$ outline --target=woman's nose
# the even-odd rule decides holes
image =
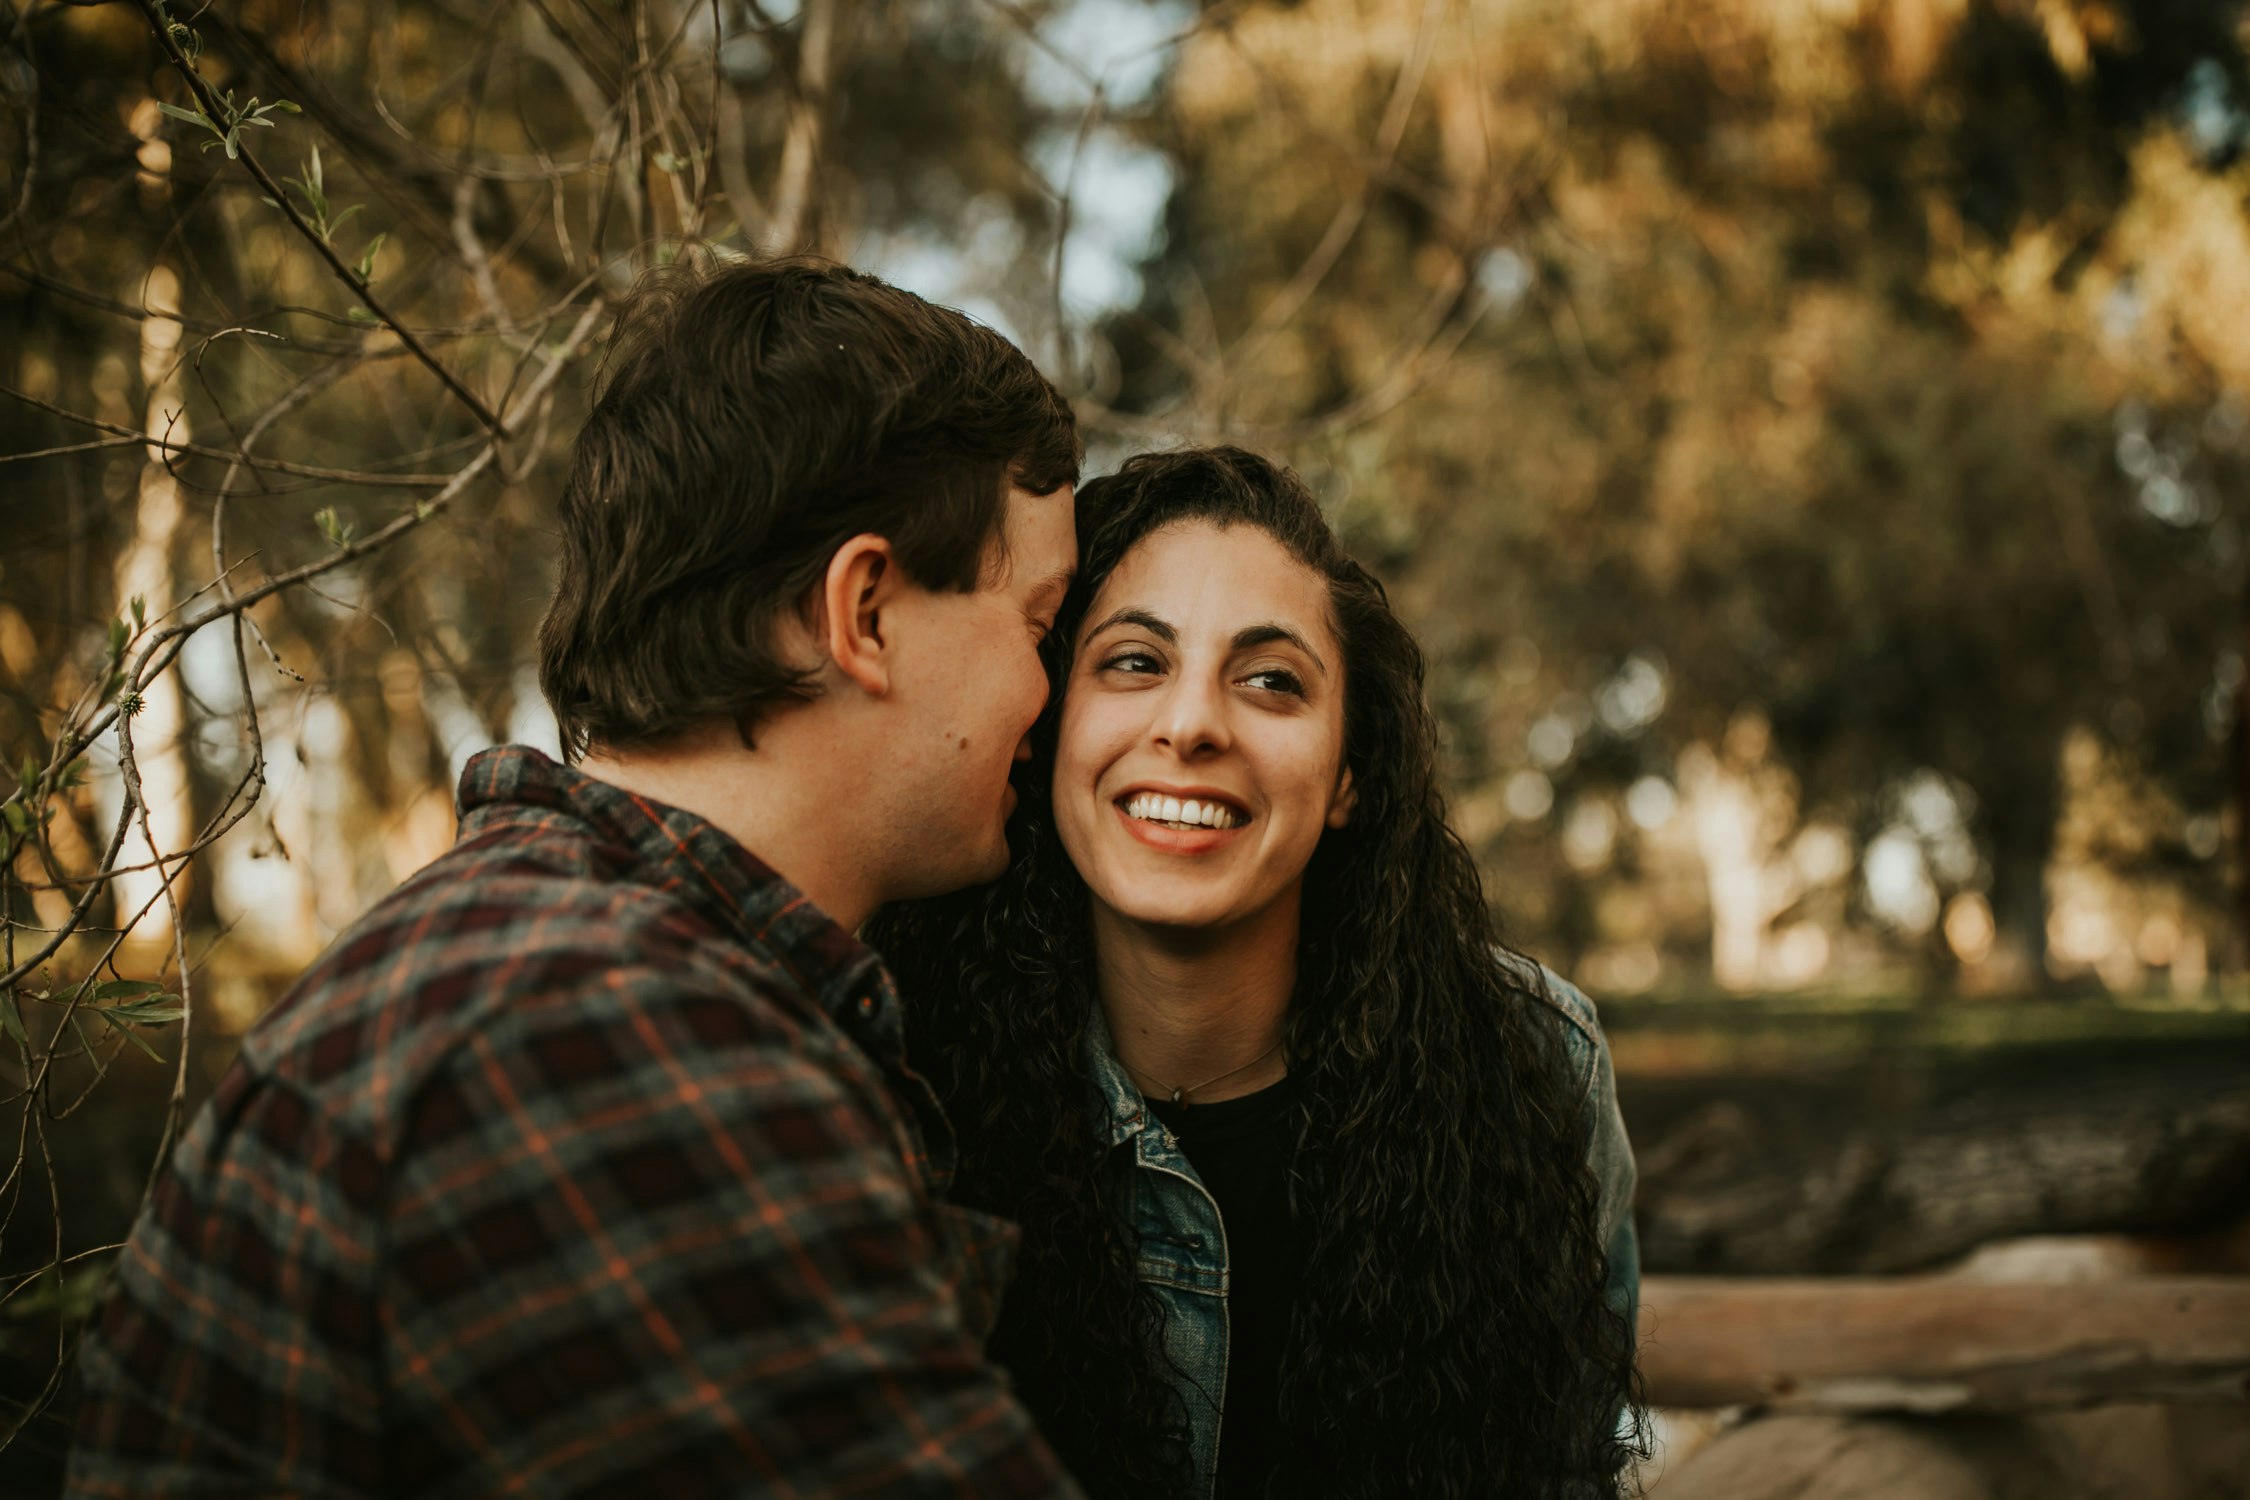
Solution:
[[[1152,728],[1152,739],[1184,759],[1225,749],[1231,742],[1221,684],[1183,675],[1176,677],[1163,691]]]

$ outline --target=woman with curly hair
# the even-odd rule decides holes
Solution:
[[[1049,645],[1056,691],[1013,827],[1014,865],[995,886],[884,911],[870,929],[908,996],[910,1052],[938,1089],[961,1136],[955,1199],[1022,1225],[1021,1260],[992,1345],[1060,1454],[1092,1495],[1569,1497],[1614,1494],[1638,1436],[1632,1328],[1639,1272],[1629,1209],[1634,1172],[1593,1007],[1560,978],[1498,945],[1473,859],[1445,822],[1420,651],[1374,578],[1346,555],[1296,476],[1238,448],[1139,456],[1077,495],[1082,569]]]

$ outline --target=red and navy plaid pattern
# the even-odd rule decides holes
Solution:
[[[463,777],[461,840],[348,932],[259,1024],[186,1138],[122,1255],[110,1306],[80,1352],[85,1388],[67,1486],[72,1497],[630,1496],[1050,1495],[1076,1493],[982,1349],[1013,1248],[1013,1227],[945,1203],[952,1140],[927,1087],[903,1065],[896,991],[876,956],[713,826],[512,747],[478,756]]]

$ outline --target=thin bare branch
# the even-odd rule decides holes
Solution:
[[[238,450],[231,450],[190,442],[184,443],[70,410],[9,386],[0,385],[0,394],[73,423],[109,433],[133,443],[145,445],[166,455],[192,456],[224,461],[236,465],[335,483],[394,488],[442,488],[452,482],[452,475],[339,469],[252,456]]]
[[[378,321],[388,326],[428,369],[461,401],[487,430],[502,436],[506,431],[498,416],[424,345],[414,330],[395,317],[374,294],[366,279],[345,263],[333,246],[308,222],[284,187],[271,176],[247,145],[238,146],[238,158],[290,222],[344,284]],[[228,118],[227,108],[182,49],[155,0],[135,0],[159,43],[196,98],[206,118],[223,124]]]

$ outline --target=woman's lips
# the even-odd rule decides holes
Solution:
[[[1225,829],[1204,827],[1176,828],[1131,816],[1122,805],[1112,802],[1113,813],[1123,824],[1130,835],[1148,847],[1164,853],[1182,855],[1200,855],[1219,849],[1247,831],[1248,823]]]

